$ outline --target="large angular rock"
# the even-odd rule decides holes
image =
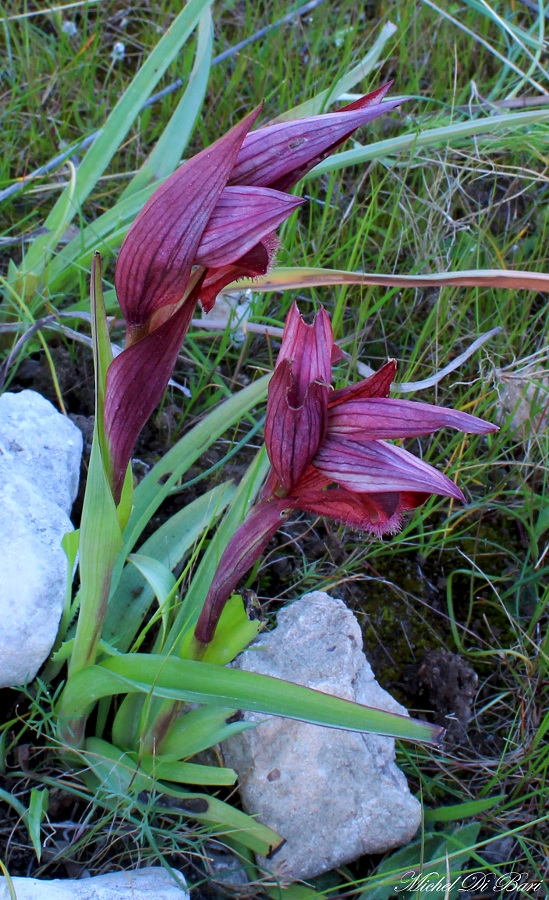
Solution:
[[[405,777],[395,764],[394,739],[375,735],[361,735],[253,713],[245,713],[245,719],[262,724],[223,743],[224,762],[238,771],[243,807],[287,839],[271,860],[259,860],[262,865],[287,882],[310,878],[369,853],[378,853],[410,842],[421,821],[421,805],[410,793]],[[314,591],[280,612],[276,629],[259,637],[234,663],[238,668],[282,678],[391,712],[406,714],[404,708],[379,686],[362,651],[362,639],[358,622],[342,601]]]
[[[82,444],[81,432],[45,399],[30,390],[18,394],[5,394],[0,397],[0,688],[22,684],[32,679],[48,655],[56,636],[66,591],[67,563],[61,544],[63,534],[74,529],[68,515],[77,490]]]
[[[150,897],[156,900],[185,900],[190,896],[183,886],[184,882],[183,876],[178,873],[180,884],[176,883],[172,877],[164,868],[158,866],[144,868],[128,872],[117,872],[99,876],[79,879],[43,880],[32,878],[15,877],[11,878],[18,900],[145,900]],[[0,877],[0,900],[9,900],[10,894],[5,878]]]

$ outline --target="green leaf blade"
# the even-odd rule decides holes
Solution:
[[[149,654],[127,654],[109,659],[96,666],[80,671],[65,689],[64,714],[70,717],[74,709],[90,708],[98,698],[119,693],[145,693],[167,699],[220,706],[282,716],[325,726],[360,732],[371,732],[431,743],[439,739],[442,729],[407,717],[368,707],[322,693],[318,691],[268,676],[251,673],[207,663]]]

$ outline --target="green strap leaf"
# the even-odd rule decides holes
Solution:
[[[81,755],[89,771],[81,773],[106,808],[117,808],[122,801],[127,809],[128,797],[135,797],[134,806],[145,808],[148,804],[138,797],[143,792],[155,796],[160,792],[177,800],[171,811],[168,803],[162,802],[163,815],[173,812],[174,816],[185,814],[198,821],[214,826],[218,835],[224,832],[230,834],[242,845],[261,855],[267,855],[280,845],[282,839],[275,832],[252,817],[211,796],[199,793],[188,793],[172,785],[160,782],[140,769],[130,755],[122,752],[111,744],[98,738],[91,738],[86,741],[84,750]]]
[[[474,137],[477,142],[493,144],[499,133],[549,121],[549,109],[498,115],[444,125],[410,134],[402,135],[335,154],[325,160],[304,176],[304,181],[337,171],[350,165],[357,165],[371,160],[386,158],[408,150],[418,151],[426,147],[445,145],[458,146]]]
[[[271,677],[192,660],[148,654],[128,654],[111,658],[98,665],[81,670],[69,681],[65,689],[59,714],[60,726],[64,730],[65,721],[87,713],[99,698],[120,693],[143,693],[171,700],[213,705],[277,715],[321,725],[353,731],[377,733],[435,744],[443,730],[437,726],[328,695],[319,691]]]
[[[204,765],[185,762],[167,761],[160,757],[147,755],[141,758],[140,767],[145,773],[157,779],[185,784],[194,784],[204,786],[231,786],[236,782],[237,776],[233,769],[211,765]],[[131,756],[136,759],[135,754]]]
[[[233,395],[205,417],[171,448],[144,478],[135,490],[133,511],[125,531],[124,551],[126,555],[131,552],[142,531],[161,504],[177,484],[184,473],[226,430],[246,416],[249,411],[266,397],[268,383],[270,378],[270,374],[259,379]]]
[[[51,250],[56,246],[73,218],[76,210],[75,197],[77,182],[77,173],[73,163],[67,161],[70,173],[69,183],[61,195],[53,210],[48,217],[44,226],[47,231],[37,237],[30,246],[24,258],[22,265],[22,273],[27,274],[33,271],[40,273],[48,262]]]
[[[162,562],[144,554],[131,554],[128,558],[131,562],[141,573],[147,581],[152,589],[161,608],[173,593],[176,585],[176,580],[170,569],[165,566]]]
[[[28,814],[28,830],[38,862],[41,860],[42,850],[41,829],[42,823],[47,813],[49,800],[49,793],[48,789],[31,789]]]
[[[205,98],[211,65],[213,41],[213,27],[211,11],[208,7],[204,12],[200,20],[198,28],[196,53],[193,67],[185,90],[169,122],[155,146],[137,173],[121,195],[121,200],[152,184],[157,183],[170,175],[179,163],[197,122]]]
[[[169,569],[175,568],[200,538],[205,529],[209,529],[225,508],[234,492],[232,485],[222,484],[202,495],[180,510],[159,528],[140,548],[140,554],[153,559]],[[154,601],[154,591],[151,585],[133,565],[125,565],[117,587],[111,595],[103,630],[104,640],[115,644],[119,651],[127,651],[131,645]],[[125,556],[118,560],[119,565],[125,561]]]
[[[172,724],[163,740],[159,749],[163,759],[170,760],[177,760],[189,758],[200,752],[218,744],[233,735],[252,728],[256,724],[234,719],[234,711],[214,706],[202,706],[177,717]]]
[[[182,637],[193,637],[188,633],[195,625],[221,557],[222,553],[252,505],[266,477],[270,464],[264,447],[262,448],[248,469],[231,502],[229,509],[217,530],[188,588],[183,602],[168,636],[167,645],[176,647],[180,642]],[[230,638],[224,629],[220,637],[211,651],[207,661],[227,662],[247,644],[246,633],[242,634],[244,645],[238,645],[239,635],[234,633]],[[224,635],[228,642],[227,647],[233,646],[235,653],[227,658],[223,653]],[[185,642],[177,651],[180,655],[184,655],[188,642]],[[237,645],[232,644],[236,639]]]

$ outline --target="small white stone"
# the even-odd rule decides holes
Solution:
[[[202,318],[208,323],[216,323],[223,327],[231,323],[231,340],[234,346],[240,347],[246,338],[246,325],[253,312],[254,295],[251,290],[247,289],[243,291],[225,291],[217,297],[214,310],[210,313],[202,312]]]
[[[78,33],[78,29],[75,23],[69,20],[65,20],[62,24],[61,28],[62,32],[66,34],[70,37],[75,37]]]
[[[111,54],[111,58],[115,61],[120,61],[124,59],[125,55],[126,48],[124,43],[120,41],[116,41],[113,47]]]
[[[287,882],[310,878],[369,853],[378,853],[410,842],[421,822],[421,803],[410,793],[404,774],[396,767],[394,740],[385,736],[355,733],[247,712],[243,719],[262,723],[255,728],[231,738],[222,745],[225,763],[238,771],[243,807],[287,840],[270,860],[260,859],[261,865]],[[379,686],[362,651],[362,639],[358,621],[341,600],[333,599],[323,592],[313,592],[278,613],[278,627],[260,637],[233,663],[237,668],[281,678],[380,709],[405,715],[407,711]]]
[[[11,879],[18,900],[152,900],[188,900],[190,894],[184,889],[185,882],[183,876],[177,872],[180,884],[176,883],[173,877],[162,866],[143,868],[128,872],[118,872],[82,879],[69,879],[41,880],[33,878],[15,877]],[[0,900],[10,900],[10,893],[4,877],[0,877]]]

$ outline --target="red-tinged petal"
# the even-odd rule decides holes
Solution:
[[[180,348],[194,311],[194,304],[183,304],[172,316],[156,329],[134,344],[127,348],[113,360],[107,372],[105,406],[105,429],[110,448],[113,474],[113,491],[116,501],[119,497],[126,470],[139,434],[162,397],[175,365]]]
[[[393,85],[394,80],[390,80],[379,88],[338,109],[337,112],[345,112],[368,107],[380,103]]]
[[[331,361],[332,365],[333,365],[339,362],[343,359],[345,355],[344,353],[337,344],[333,343],[331,355]]]
[[[464,501],[463,495],[459,488],[446,476],[401,448],[379,441],[372,441],[363,444],[354,441],[337,439],[328,434],[313,461],[313,465],[327,478],[352,491],[373,493],[410,491],[449,496]]]
[[[244,141],[231,176],[230,184],[242,184],[263,186],[286,190],[293,186],[310,170],[334,151],[358,128],[401,104],[401,100],[381,102],[378,97],[375,102],[369,103],[369,97],[365,97],[361,107],[354,103],[349,109],[266,126],[249,134]]]
[[[294,491],[286,500],[292,502],[295,508],[318,515],[322,515],[355,528],[380,536],[385,533],[396,533],[401,527],[402,509],[399,492],[374,494],[356,493],[337,487],[322,491]]]
[[[251,188],[238,186],[225,188],[219,198],[200,241],[196,256],[196,264],[216,268],[232,264],[242,257],[291,215],[293,211],[306,201],[285,193],[265,188]]]
[[[216,297],[227,285],[244,277],[257,277],[266,273],[271,264],[278,245],[278,241],[275,235],[270,234],[233,264],[214,269],[208,270],[202,285],[199,298],[205,312],[209,312],[214,305]]]
[[[285,359],[293,362],[292,370],[294,385],[290,399],[291,404],[296,407],[302,404],[309,385],[316,381],[329,385],[331,380],[331,364],[334,341],[330,320],[322,307],[316,315],[312,325],[308,325],[300,314],[296,303],[293,303],[286,321],[282,342],[276,365],[279,366]]]
[[[403,491],[400,495],[400,505],[402,510],[405,511],[415,509],[427,501],[430,495],[422,492],[411,492]]]
[[[296,496],[303,492],[310,491],[320,491],[332,484],[332,480],[322,475],[312,464],[306,471],[293,491],[293,495]]]
[[[335,437],[347,437],[355,441],[363,441],[421,436],[429,434],[443,427],[450,427],[464,432],[484,434],[498,430],[496,426],[472,415],[455,410],[419,402],[388,398],[373,398],[371,399],[350,399],[331,408],[329,414],[329,434]]]
[[[136,329],[146,324],[155,310],[179,302],[184,295],[203,233],[231,173],[244,138],[257,117],[259,110],[255,110],[218,141],[188,161],[169,177],[154,193],[131,226],[121,248],[115,271],[115,286],[120,305],[129,326]]]
[[[303,475],[311,462],[326,432],[328,385],[314,382],[308,386],[302,404],[296,407],[291,402],[293,391],[292,361],[283,359],[282,364],[277,366],[269,385],[265,430],[265,442],[270,461],[281,485],[289,491]]]
[[[276,475],[273,469],[271,467],[259,496],[259,502],[275,498],[280,491],[279,483]]]
[[[290,507],[285,500],[271,500],[259,504],[253,507],[248,516],[232,537],[222,555],[195,629],[195,638],[203,644],[208,644],[213,638],[218,621],[226,602],[237,586],[240,580],[260,557],[272,537],[284,522],[284,511]]]
[[[368,399],[378,397],[384,398],[388,396],[390,388],[396,374],[397,364],[395,360],[391,359],[376,372],[367,378],[354,385],[349,386],[342,389],[335,390],[331,393],[329,403],[330,408],[334,407],[352,400]]]

